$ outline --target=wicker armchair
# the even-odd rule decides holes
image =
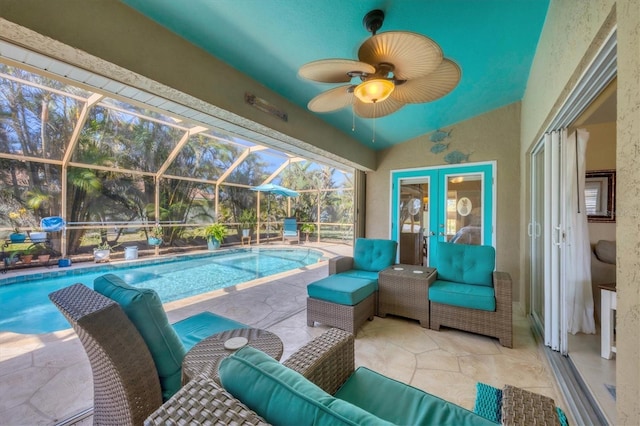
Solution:
[[[430,289],[429,297],[430,301],[430,328],[437,331],[442,326],[449,327],[498,338],[501,345],[511,348],[513,344],[512,333],[512,281],[510,275],[505,272],[486,272],[493,270],[495,263],[495,250],[490,246],[477,246],[446,243],[438,243],[438,259],[436,259],[437,277],[435,282]],[[476,309],[448,303],[436,302],[433,297],[433,288],[444,282],[456,281],[450,277],[466,277],[473,276],[477,281],[477,276],[485,273],[489,286],[485,286],[493,289],[492,298],[495,298],[495,310]],[[460,297],[468,300],[474,297],[461,292]]]
[[[93,416],[94,424],[109,425],[142,424],[144,419],[162,404],[161,386],[155,364],[144,340],[119,305],[110,299],[81,284],[75,284],[52,293],[48,296],[72,325],[84,347],[92,367],[94,388],[94,409]]]
[[[510,275],[504,272],[494,272],[493,275],[496,304],[496,311],[486,311],[466,308],[432,302],[430,304],[430,328],[437,331],[443,326],[498,338],[501,345],[509,348],[513,348],[512,335],[512,281]]]

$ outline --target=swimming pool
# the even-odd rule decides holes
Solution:
[[[321,251],[309,249],[274,249],[254,248],[252,249],[235,249],[211,254],[193,255],[123,264],[112,264],[95,267],[52,272],[43,274],[39,278],[26,281],[29,277],[22,277],[22,282],[0,285],[0,330],[26,334],[41,334],[65,329],[71,326],[48,298],[48,294],[58,289],[80,282],[93,289],[93,279],[103,274],[112,273],[118,276],[130,285],[155,289],[163,303],[169,302],[231,286],[248,281],[317,263],[323,255]]]

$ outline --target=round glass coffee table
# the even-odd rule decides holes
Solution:
[[[218,382],[217,372],[218,364],[222,359],[232,354],[240,347],[247,345],[260,350],[277,360],[281,358],[283,351],[283,343],[277,335],[265,330],[253,328],[240,328],[217,333],[205,338],[188,351],[182,363],[182,386],[198,375],[205,374]]]

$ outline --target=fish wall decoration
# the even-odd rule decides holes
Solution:
[[[442,143],[436,143],[431,147],[430,151],[435,154],[438,154],[448,149],[449,143],[446,144]]]
[[[430,135],[429,140],[435,143],[440,142],[449,137],[452,131],[446,132],[442,130],[438,129]]]
[[[459,151],[454,151],[447,153],[444,157],[444,161],[450,164],[458,164],[462,162],[468,162],[470,154],[465,154]]]

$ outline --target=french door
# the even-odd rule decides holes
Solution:
[[[417,251],[415,245],[420,244],[421,264],[432,265],[436,254],[437,242],[444,241],[453,243],[494,245],[495,197],[494,175],[495,162],[391,171],[391,238],[399,242],[398,260],[414,259]],[[409,257],[404,251],[410,250]]]

